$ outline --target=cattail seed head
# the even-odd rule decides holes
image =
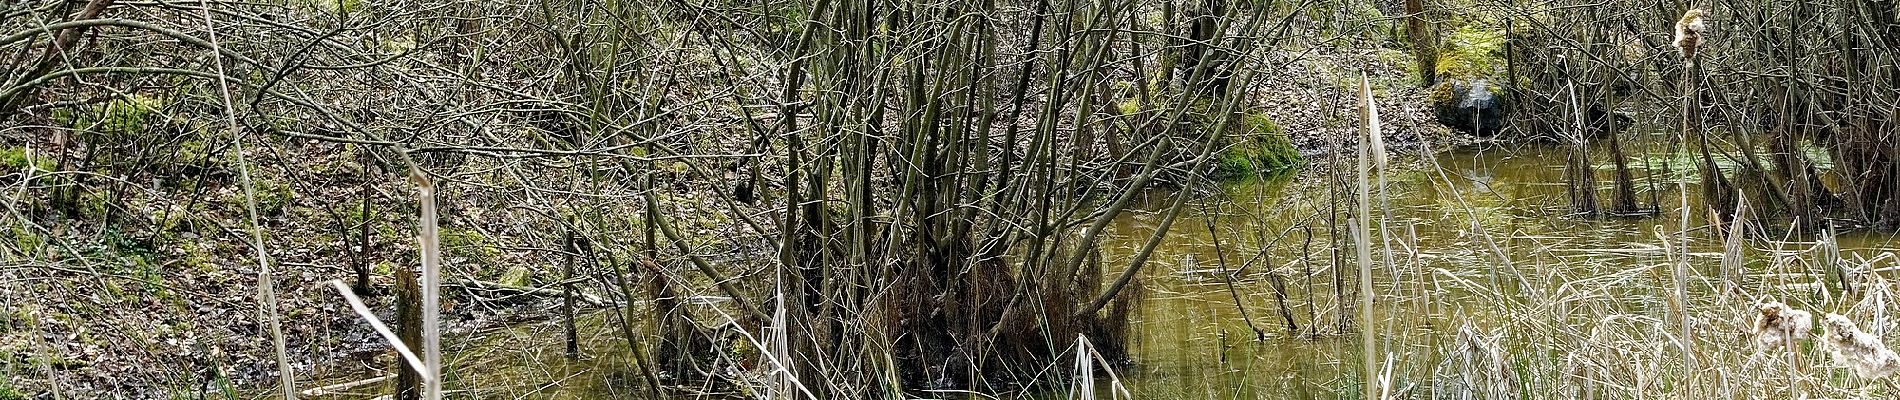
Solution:
[[[1812,315],[1806,311],[1798,310],[1776,301],[1766,301],[1757,306],[1758,313],[1753,324],[1752,334],[1758,347],[1764,351],[1790,347],[1800,340],[1806,339],[1812,328]]]
[[[1685,60],[1693,58],[1700,43],[1703,32],[1707,29],[1707,25],[1703,18],[1705,13],[1702,9],[1689,9],[1677,23],[1675,29],[1675,39],[1674,44],[1679,50]]]
[[[1852,369],[1862,378],[1874,379],[1888,376],[1900,371],[1900,357],[1884,345],[1877,336],[1859,330],[1854,322],[1841,315],[1829,313],[1825,317],[1823,326],[1828,350],[1838,365]]]

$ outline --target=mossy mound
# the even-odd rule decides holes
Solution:
[[[1432,89],[1430,98],[1437,119],[1440,123],[1469,133],[1488,135],[1498,132],[1515,104],[1506,83],[1505,71],[1504,33],[1497,30],[1482,29],[1467,25],[1459,28],[1448,35],[1437,60],[1435,72],[1439,80]]]
[[[1494,78],[1501,77],[1505,67],[1504,54],[1505,34],[1499,30],[1483,29],[1468,25],[1460,27],[1447,35],[1438,55],[1435,73],[1442,76],[1473,78]]]
[[[1223,180],[1242,179],[1256,175],[1294,168],[1305,160],[1291,143],[1283,130],[1268,116],[1260,112],[1250,112],[1242,115],[1238,129],[1229,136],[1232,143],[1224,151],[1215,170],[1215,177]]]
[[[1284,170],[1298,166],[1304,159],[1288,138],[1280,126],[1266,113],[1258,111],[1236,113],[1233,120],[1227,122],[1225,134],[1214,142],[1218,152],[1211,168],[1196,169],[1210,172],[1209,177],[1218,180],[1244,179],[1260,174]],[[1192,101],[1190,108],[1173,127],[1179,132],[1213,133],[1220,121],[1214,114],[1218,112],[1209,100]],[[1171,115],[1169,109],[1145,109],[1139,100],[1131,97],[1117,103],[1117,108],[1125,117],[1147,112],[1156,115]],[[1199,152],[1195,150],[1179,152],[1181,158],[1170,162],[1182,162]],[[1199,143],[1206,138],[1192,139]]]

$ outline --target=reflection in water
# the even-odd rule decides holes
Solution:
[[[1616,313],[1664,319],[1668,313],[1669,262],[1663,238],[1678,242],[1680,193],[1670,185],[1638,184],[1644,204],[1658,199],[1666,213],[1658,218],[1592,220],[1568,216],[1562,149],[1529,148],[1512,150],[1458,151],[1439,155],[1437,169],[1426,167],[1390,172],[1382,205],[1387,253],[1375,255],[1378,341],[1392,369],[1393,388],[1428,398],[1454,394],[1462,372],[1447,362],[1456,332],[1467,323],[1478,333],[1496,333],[1516,368],[1544,375],[1560,371],[1565,354],[1514,344],[1541,340],[1510,340],[1529,331],[1586,331],[1598,323],[1595,314]],[[1335,254],[1333,226],[1345,233],[1343,218],[1331,219],[1333,197],[1323,172],[1307,172],[1296,178],[1237,184],[1197,202],[1198,207],[1177,224],[1150,262],[1151,295],[1135,325],[1134,361],[1122,371],[1139,398],[1278,399],[1357,397],[1363,372],[1356,343],[1357,328],[1339,329],[1342,310],[1350,318],[1356,284],[1347,240]],[[1808,268],[1812,273],[1794,279],[1813,281],[1822,270],[1795,259],[1812,247],[1811,238],[1791,236],[1786,241],[1758,241],[1748,253],[1750,277],[1743,285],[1755,295],[1800,296],[1817,287],[1765,269]],[[1154,227],[1163,201],[1144,211],[1125,215],[1115,227],[1117,241],[1106,246],[1110,266],[1133,251]],[[1702,229],[1701,213],[1692,213],[1689,241],[1696,276],[1715,277],[1721,245]],[[1844,259],[1870,258],[1889,249],[1887,235],[1862,233],[1841,236]],[[1287,306],[1283,309],[1274,300],[1273,273],[1286,280]],[[1668,163],[1641,163],[1632,167],[1641,179],[1652,166],[1664,177]],[[1343,308],[1333,266],[1345,265]],[[1542,394],[1554,382],[1522,382],[1523,389]],[[1524,310],[1553,315],[1556,321],[1525,321]],[[1714,291],[1705,278],[1688,289],[1696,294]],[[1264,342],[1251,341],[1255,327],[1269,334]],[[1284,315],[1291,315],[1298,330],[1290,333]],[[1576,329],[1550,329],[1552,322],[1571,325]],[[1225,283],[1229,273],[1236,280],[1232,294]]]
[[[1374,325],[1395,392],[1422,398],[1446,397],[1502,378],[1536,398],[1565,397],[1556,391],[1570,371],[1584,370],[1574,349],[1612,348],[1656,371],[1667,371],[1668,346],[1630,347],[1626,341],[1656,334],[1658,324],[1671,318],[1669,252],[1678,237],[1681,194],[1673,186],[1639,182],[1639,199],[1661,202],[1664,215],[1656,218],[1591,220],[1567,216],[1562,150],[1532,147],[1512,150],[1456,151],[1438,155],[1435,167],[1398,168],[1388,174],[1379,233],[1391,252],[1375,253],[1378,299]],[[1332,187],[1319,167],[1290,176],[1226,186],[1218,194],[1153,192],[1146,208],[1119,217],[1106,244],[1104,265],[1118,270],[1158,225],[1167,199],[1178,194],[1202,196],[1151,258],[1146,277],[1148,296],[1133,326],[1133,360],[1117,369],[1138,399],[1291,399],[1356,397],[1362,383],[1355,325],[1343,328],[1356,277],[1334,275],[1335,265],[1348,265],[1350,245],[1335,245],[1334,227],[1344,225]],[[562,357],[556,323],[530,324],[450,344],[457,374],[450,382],[482,398],[615,398],[634,395],[638,382],[608,313],[597,313],[582,324],[588,357],[571,363]],[[1749,249],[1745,289],[1750,297],[1766,295],[1809,306],[1828,303],[1824,269],[1814,262],[1813,238],[1776,234],[1777,240],[1756,240]],[[1747,309],[1755,300],[1713,295],[1721,247],[1701,226],[1701,213],[1690,213],[1693,313],[1712,314]],[[1844,259],[1861,260],[1892,250],[1886,234],[1856,233],[1840,237]],[[1624,382],[1615,370],[1589,376],[1642,394],[1659,380]],[[1449,356],[1480,350],[1487,341],[1498,343],[1489,356],[1504,367]],[[1668,161],[1633,164],[1638,175],[1668,175]],[[1740,322],[1713,317],[1702,322],[1713,333],[1731,329]],[[1472,365],[1492,365],[1493,379],[1473,375]],[[1285,308],[1276,300],[1275,276],[1284,281]],[[1454,339],[1467,326],[1474,341]],[[1714,362],[1743,363],[1716,353]],[[734,342],[729,351],[744,352],[747,346]],[[1040,397],[1068,398],[1061,391]]]

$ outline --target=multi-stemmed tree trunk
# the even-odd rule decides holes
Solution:
[[[1091,338],[1096,350],[1113,357],[1123,350],[1123,329],[1140,287],[1138,271],[1159,240],[1152,240],[1118,273],[1105,267],[1098,243],[1115,216],[1133,206],[1169,163],[1207,164],[1223,131],[1235,125],[1240,100],[1203,97],[1230,92],[1255,75],[1234,76],[1227,64],[1262,39],[1236,39],[1223,31],[1233,26],[1260,27],[1263,12],[1244,18],[1218,1],[1203,4],[1188,24],[1193,57],[1178,57],[1187,89],[1158,93],[1131,115],[1120,115],[1105,93],[1116,82],[1146,78],[1118,74],[1123,63],[1143,63],[1144,57],[1127,57],[1121,44],[1136,43],[1134,48],[1167,49],[1167,35],[1126,29],[1137,3],[1037,2],[1027,49],[1015,49],[1022,69],[1004,68],[1007,33],[982,18],[959,18],[961,12],[995,13],[989,4],[911,6],[897,15],[866,2],[819,0],[810,25],[795,51],[782,102],[802,104],[810,119],[785,119],[776,129],[784,134],[786,200],[779,242],[783,298],[792,339],[791,361],[801,375],[821,382],[857,382],[813,390],[836,396],[865,396],[865,387],[884,394],[901,387],[997,388],[1025,380],[1054,361],[1078,334]],[[840,359],[870,359],[872,374],[826,362]],[[1139,150],[1114,158],[1103,156],[1107,140],[1126,140],[1115,147]],[[1104,117],[1126,128],[1121,134],[1105,134]],[[1033,126],[1017,126],[1017,111],[1033,116]],[[1169,216],[1185,208],[1185,197],[1175,198]],[[1181,129],[1187,120],[1205,121],[1198,129]],[[1152,70],[1157,67],[1136,65],[1126,70]],[[1131,166],[1126,180],[1114,177]]]

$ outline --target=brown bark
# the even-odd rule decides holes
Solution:
[[[1404,6],[1407,35],[1413,50],[1421,80],[1421,86],[1429,86],[1435,83],[1436,58],[1437,54],[1435,33],[1430,28],[1425,18],[1425,9],[1424,0],[1404,0]]]
[[[422,343],[421,298],[421,291],[416,272],[408,268],[397,268],[394,274],[396,279],[397,327],[397,337],[407,345],[413,347]],[[424,391],[421,376],[418,371],[398,357],[394,362],[398,371],[393,398],[397,400],[418,400]]]

